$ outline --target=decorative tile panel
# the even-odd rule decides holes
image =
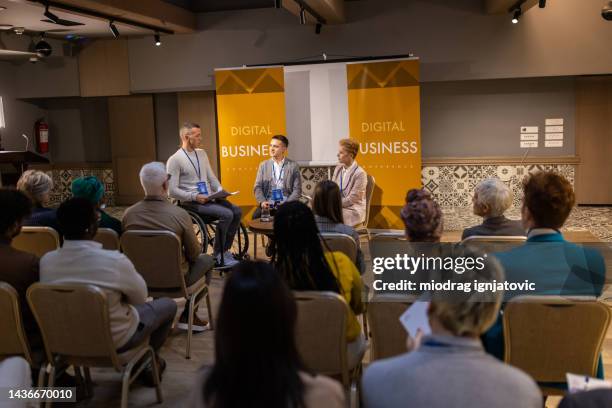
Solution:
[[[96,177],[105,185],[105,195],[107,206],[112,206],[115,202],[115,187],[113,170],[109,168],[75,168],[71,169],[57,169],[47,170],[46,173],[53,179],[54,187],[50,194],[50,201],[49,205],[56,208],[63,201],[72,197],[71,188],[72,182],[79,177],[92,176]]]

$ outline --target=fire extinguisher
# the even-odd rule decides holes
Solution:
[[[36,143],[37,151],[42,154],[49,152],[49,138],[48,140],[49,132],[49,127],[47,123],[41,118],[35,122],[35,129]]]

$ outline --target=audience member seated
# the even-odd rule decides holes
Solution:
[[[516,368],[503,364],[485,352],[478,337],[495,321],[502,298],[502,292],[484,292],[457,293],[453,296],[443,291],[433,293],[427,312],[431,333],[423,337],[420,331],[414,338],[409,337],[408,347],[413,349],[406,354],[372,363],[365,372],[362,383],[363,405],[367,408],[423,407],[432,408],[461,407],[481,408],[508,407],[539,408],[543,405],[539,389],[530,377]],[[503,281],[503,271],[494,259],[486,258],[483,270],[469,269],[462,274],[455,274],[455,281],[469,283],[476,281],[483,282]],[[482,255],[468,249],[458,248],[453,257],[475,258]]]
[[[22,174],[17,183],[17,189],[28,195],[32,201],[33,205],[31,216],[24,220],[24,226],[44,226],[54,228],[61,235],[55,209],[45,207],[48,203],[50,193],[53,187],[53,182],[50,176],[41,171],[35,170],[27,170]]]
[[[62,248],[45,254],[40,260],[40,280],[44,283],[67,284],[90,284],[101,288],[107,295],[111,333],[118,352],[122,353],[140,344],[150,335],[149,343],[156,353],[161,373],[165,367],[165,361],[159,357],[158,352],[168,336],[177,308],[173,299],[161,298],[146,303],[147,293],[146,284],[127,257],[118,251],[102,249],[102,245],[92,240],[97,230],[97,220],[96,209],[90,200],[85,198],[72,198],[62,203],[58,210],[58,219],[64,233],[65,240]],[[148,367],[143,374],[147,384],[153,386],[152,368]]]
[[[31,370],[27,361],[21,357],[10,357],[0,362],[0,387],[3,391],[3,400],[0,404],[0,407],[5,408],[26,408],[34,405],[24,399],[15,398],[11,400],[7,390],[20,390],[32,388]]]
[[[603,258],[596,250],[579,246],[565,241],[559,230],[567,219],[575,203],[575,197],[571,184],[563,176],[550,172],[540,172],[532,175],[524,184],[524,196],[522,208],[522,223],[528,231],[526,243],[507,252],[495,254],[505,269],[507,281],[520,282],[527,280],[535,284],[535,291],[513,292],[506,293],[506,300],[518,295],[578,295],[599,296],[602,291],[605,275],[605,267]],[[502,360],[504,352],[501,318],[482,338],[488,351]]]
[[[565,396],[558,406],[558,408],[600,408],[612,406],[612,389],[595,389],[587,391],[579,392],[573,394],[569,394]]]
[[[462,240],[471,236],[525,236],[525,230],[521,222],[516,220],[511,220],[505,217],[504,213],[512,204],[513,198],[512,193],[508,186],[498,179],[492,178],[481,181],[475,188],[473,199],[473,213],[484,218],[482,224],[464,229],[462,236]]]
[[[404,222],[406,238],[412,242],[435,243],[439,243],[443,232],[443,222],[442,213],[437,202],[434,201],[431,195],[428,191],[421,189],[410,189],[406,195],[406,203],[399,214]]]
[[[94,205],[99,216],[99,221],[98,226],[101,228],[109,228],[115,231],[119,235],[121,235],[121,221],[107,214],[104,210],[106,203],[104,193],[105,192],[103,183],[96,176],[86,176],[74,180],[71,187],[73,196],[78,197],[86,198]]]
[[[201,246],[196,237],[190,215],[184,209],[172,204],[168,200],[168,181],[170,177],[167,173],[165,165],[160,162],[151,162],[143,166],[140,172],[140,180],[145,193],[144,199],[130,207],[126,210],[122,222],[123,230],[164,230],[173,232],[180,238],[183,248],[182,268],[185,273],[186,286],[190,286],[206,275],[209,283],[215,260],[209,255],[201,254]],[[197,331],[203,331],[208,322],[201,320],[194,311],[194,319],[193,328]],[[187,304],[177,326],[186,330],[189,310]]]
[[[344,222],[340,192],[338,185],[332,181],[326,180],[318,183],[315,189],[312,206],[317,226],[320,232],[329,232],[346,234],[352,237],[355,241],[357,245],[357,254],[356,265],[362,275],[365,271],[365,267],[363,255],[360,246],[360,239],[359,235],[352,227],[345,224]]]
[[[342,387],[335,381],[323,376],[309,373],[302,364],[297,349],[295,337],[295,328],[297,316],[297,307],[292,295],[285,283],[268,263],[257,262],[243,262],[234,268],[226,283],[221,301],[215,334],[215,362],[213,366],[203,369],[191,396],[190,407],[267,407],[342,408],[346,406]]]
[[[366,197],[367,175],[364,169],[358,165],[355,159],[359,151],[359,142],[348,138],[339,140],[339,150],[337,155],[339,163],[334,170],[332,180],[340,186],[340,191],[342,199],[342,209],[344,221],[348,226],[356,226],[365,222],[366,214]]]
[[[344,254],[340,252],[330,252],[324,253],[320,241],[318,231],[312,211],[304,204],[298,201],[292,201],[280,206],[274,219],[274,230],[276,246],[275,256],[272,261],[276,269],[285,279],[291,289],[297,291],[330,291],[338,293],[344,297],[349,307],[349,316],[347,322],[347,353],[350,367],[361,356],[366,346],[366,341],[356,316],[364,312],[364,305],[361,298],[363,285],[359,272],[353,262]]]
[[[43,346],[37,324],[33,316],[26,299],[26,293],[29,286],[39,280],[39,260],[35,255],[15,249],[11,245],[12,239],[20,233],[22,223],[30,214],[32,204],[29,198],[20,191],[8,189],[0,189],[0,237],[0,280],[12,285],[18,293],[24,326],[28,340],[32,349],[37,349],[41,350]]]

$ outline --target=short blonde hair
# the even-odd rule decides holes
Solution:
[[[477,195],[476,200],[476,205],[487,205],[490,211],[488,215],[492,217],[501,216],[512,205],[513,195],[509,187],[500,180],[496,178],[490,178],[482,181],[476,186],[474,191]]]
[[[478,292],[473,287],[471,292],[467,293],[448,294],[447,292],[434,292],[429,311],[429,318],[433,317],[447,330],[456,336],[479,336],[488,330],[496,321],[503,297],[503,291],[490,291]],[[461,274],[451,272],[453,282],[474,284],[503,282],[504,278],[503,269],[498,260],[491,256],[485,257],[483,253],[472,248],[461,246],[452,248],[452,257],[456,259],[461,258],[476,258],[481,257],[484,267],[479,270],[475,268],[467,269]]]
[[[359,143],[354,140],[349,138],[347,138],[339,140],[339,145],[345,149],[353,158],[354,159],[357,155],[359,151]]]
[[[53,188],[53,182],[50,176],[43,172],[38,170],[26,170],[19,179],[16,186],[18,190],[23,192],[30,197],[34,204],[42,205],[47,198],[47,196]]]

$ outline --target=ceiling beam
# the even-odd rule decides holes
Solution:
[[[56,7],[74,14],[100,18],[101,16],[115,17],[116,21],[128,24],[133,22],[140,26],[168,33],[192,33],[196,31],[197,25],[196,14],[160,0],[49,0],[51,8]],[[29,0],[44,4],[43,0]]]
[[[487,14],[499,14],[508,13],[511,8],[521,2],[521,8],[523,13],[534,6],[538,5],[539,0],[484,0],[484,9]]]

